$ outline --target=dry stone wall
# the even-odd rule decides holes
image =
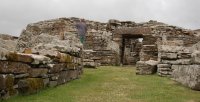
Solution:
[[[75,57],[75,56],[63,53],[57,53],[57,55],[53,56],[48,56],[32,54],[28,54],[12,52],[10,52],[5,56],[3,57],[6,59],[0,59],[0,81],[1,85],[0,86],[0,98],[7,98],[11,96],[15,95],[19,93],[25,94],[29,94],[37,92],[42,89],[46,87],[52,87],[63,84],[75,79],[79,78],[82,72],[81,62],[81,58]]]
[[[24,94],[31,94],[39,91],[47,87],[52,87],[63,84],[75,79],[79,78],[83,71],[82,58],[82,45],[79,40],[74,33],[68,32],[64,32],[62,37],[60,32],[57,23],[61,21],[57,20],[49,21],[43,21],[38,23],[30,24],[27,27],[22,33],[19,38],[16,42],[16,51],[9,50],[11,49],[7,50],[3,53],[0,53],[0,84],[1,82],[0,89],[0,98],[4,99],[19,93]],[[0,48],[4,48],[4,46],[0,46]],[[52,26],[56,24],[56,27]],[[58,29],[55,28],[58,27]]]

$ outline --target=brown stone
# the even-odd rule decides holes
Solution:
[[[1,74],[0,75],[0,90],[4,90],[5,92],[3,96],[1,97],[5,98],[9,97],[13,95],[16,95],[17,94],[17,90],[13,88],[15,87],[13,87],[14,85],[14,75],[10,74],[5,74],[7,75]]]
[[[29,78],[22,80],[18,81],[18,88],[20,92],[20,93],[25,94],[30,94],[35,93],[42,89],[43,87],[44,89],[44,83],[42,78]]]
[[[41,68],[32,68],[28,70],[29,76],[30,77],[34,78],[37,77],[43,77],[41,78],[49,77],[47,76],[48,70],[49,69]]]
[[[30,63],[34,61],[34,60],[30,55],[17,53],[15,52],[11,52],[7,55],[7,59],[11,61],[21,62]]]
[[[49,73],[57,73],[63,70],[67,70],[68,66],[67,68],[68,64],[64,63],[59,63],[61,64],[50,64],[49,67],[50,65]]]
[[[26,64],[18,62],[14,62],[4,61],[0,61],[0,73],[15,73],[13,74],[27,73],[28,71],[29,68],[30,70],[30,66]]]

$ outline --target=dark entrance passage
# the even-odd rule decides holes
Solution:
[[[122,39],[121,54],[121,63],[124,65],[135,65],[137,61],[141,60],[140,59],[140,55],[139,54],[141,50],[142,46],[142,42],[143,38],[142,35],[135,35],[127,34],[123,34]]]

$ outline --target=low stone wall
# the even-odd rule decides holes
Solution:
[[[11,96],[16,95],[19,93],[22,94],[31,94],[37,92],[46,87],[55,87],[55,86],[63,84],[75,79],[79,78],[82,73],[82,65],[80,56],[76,56],[64,53],[62,53],[58,52],[57,55],[53,56],[48,56],[32,54],[28,54],[12,52],[8,52],[7,54],[1,55],[5,57],[1,57],[4,59],[0,59],[0,98],[7,98]]]

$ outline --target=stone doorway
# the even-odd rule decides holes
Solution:
[[[122,37],[121,55],[121,64],[126,65],[135,65],[137,61],[141,60],[140,59],[140,54],[139,54],[142,48],[142,44],[143,36],[138,34],[139,35],[123,34]]]

